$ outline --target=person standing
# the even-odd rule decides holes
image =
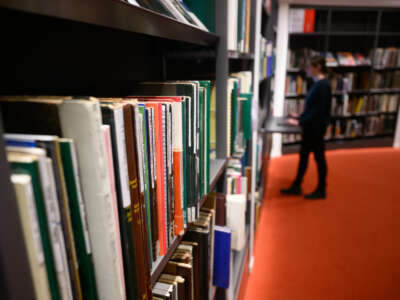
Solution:
[[[314,82],[306,97],[304,112],[299,116],[292,114],[286,122],[290,125],[296,126],[300,125],[302,129],[302,138],[300,152],[300,157],[297,174],[296,178],[290,187],[286,189],[282,189],[281,193],[287,195],[302,195],[301,183],[302,183],[308,164],[309,155],[312,150],[314,157],[318,167],[318,186],[312,193],[305,195],[306,199],[326,199],[326,187],[327,165],[325,154],[325,147],[324,136],[330,121],[331,103],[331,90],[330,83],[327,77],[327,70],[324,56],[314,56],[309,59],[307,69],[307,73],[313,77]]]

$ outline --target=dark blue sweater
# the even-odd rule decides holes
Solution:
[[[305,108],[299,119],[299,122],[303,129],[303,132],[312,134],[317,135],[324,134],[328,125],[330,121],[331,103],[331,89],[329,80],[327,78],[314,82],[306,97]]]

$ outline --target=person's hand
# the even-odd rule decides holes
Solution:
[[[299,125],[299,121],[295,119],[291,118],[290,118],[286,120],[286,123],[289,125],[293,126],[297,126]]]
[[[295,113],[289,113],[289,117],[292,118],[298,118],[299,116],[299,114]]]

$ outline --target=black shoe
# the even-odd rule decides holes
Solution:
[[[299,196],[302,195],[302,191],[300,186],[296,185],[293,185],[287,189],[281,189],[281,194],[288,195],[295,195]]]
[[[326,198],[326,192],[323,190],[318,190],[318,189],[313,192],[309,194],[305,195],[305,199],[311,200],[324,199]]]

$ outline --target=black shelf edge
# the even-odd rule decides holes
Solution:
[[[325,139],[326,144],[333,143],[342,143],[354,141],[364,141],[378,139],[388,138],[392,138],[393,140],[393,134],[381,134],[377,135],[366,135],[354,137],[348,137],[329,139]],[[282,146],[291,146],[300,145],[300,140],[296,142],[282,143]]]
[[[52,17],[114,29],[128,31],[151,36],[206,46],[214,45],[218,40],[218,36],[181,22],[153,11],[118,0],[55,0],[51,1],[43,0],[6,0],[1,1],[0,8],[6,8],[28,13]]]
[[[210,189],[208,190],[212,191],[214,188],[221,175],[222,175],[225,169],[228,162],[228,158],[224,159],[210,159]]]
[[[371,65],[353,65],[355,66],[347,65],[338,65],[336,66],[327,66],[328,69],[332,69],[333,71],[337,72],[341,70],[348,71],[356,71],[361,69],[362,70],[366,70],[371,68]],[[287,73],[300,73],[305,71],[300,68],[288,68],[287,71]]]
[[[162,273],[167,263],[176,249],[183,237],[183,235],[179,236],[177,236],[172,244],[169,248],[167,252],[161,259],[157,265],[152,271],[151,274],[151,278],[152,286],[154,286],[154,285]]]
[[[240,52],[236,51],[228,50],[228,58],[231,59],[236,59],[253,60],[254,58],[254,54],[252,53],[248,53]]]

